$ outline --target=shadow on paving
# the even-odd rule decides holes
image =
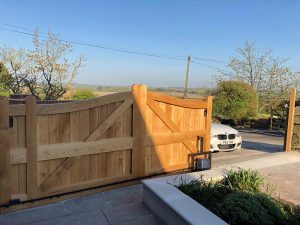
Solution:
[[[242,147],[247,149],[250,150],[255,150],[270,153],[278,152],[282,152],[283,150],[283,145],[279,145],[263,143],[259,142],[243,141],[242,143]]]

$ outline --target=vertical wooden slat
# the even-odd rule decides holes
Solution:
[[[0,96],[0,205],[7,204],[10,200],[11,196],[10,183],[10,149],[9,132],[8,117],[9,119],[8,99],[4,97]]]
[[[112,177],[115,176],[116,162],[116,152],[108,152],[110,153],[106,153],[107,159],[107,175],[108,177]],[[112,138],[115,137],[116,133],[116,123],[114,122],[111,127],[107,130],[107,136],[108,138]],[[113,103],[108,105],[108,116],[112,114],[116,108],[116,107],[115,103]]]
[[[293,134],[294,120],[295,109],[296,93],[296,88],[292,88],[290,94],[289,112],[288,117],[288,122],[286,134],[285,141],[285,146],[284,148],[286,152],[287,152],[291,151],[292,145],[292,138]]]
[[[80,126],[79,131],[80,139],[81,141],[85,140],[85,138],[89,136],[89,109],[85,110],[80,111],[79,115],[80,123],[79,121]],[[81,181],[85,181],[88,180],[89,174],[89,155],[84,155],[80,156],[80,179]]]
[[[36,197],[37,195],[37,125],[36,104],[36,99],[31,95],[26,98],[25,102],[26,116],[26,136],[27,158],[27,195],[28,199],[32,199]]]
[[[80,128],[80,124],[79,111],[75,111],[77,112],[71,112],[70,115],[70,141],[72,142],[76,142],[80,140],[79,130]],[[71,183],[75,183],[80,181],[80,160],[74,163],[74,164],[70,169],[70,181]]]
[[[134,98],[133,111],[133,143],[132,156],[133,174],[136,176],[141,177],[145,175],[145,162],[146,140],[146,116],[147,94],[147,85],[133,85],[132,89],[132,93]]]
[[[25,133],[26,128],[26,124],[25,116],[18,116],[17,119],[17,124],[18,124],[17,128],[18,132],[17,133],[17,137],[18,141],[17,142],[17,146],[20,148],[25,148],[26,146],[26,131]],[[18,189],[20,194],[25,194],[27,193],[26,186],[26,164],[19,164],[18,167]]]
[[[90,180],[97,179],[98,175],[98,155],[100,154],[94,154],[89,156],[89,178]],[[98,127],[99,121],[98,123],[99,117],[99,115],[98,108],[93,108],[89,110],[89,134],[90,134]]]
[[[212,113],[212,96],[208,96],[207,99],[207,107],[205,123],[205,130],[204,145],[204,151],[210,151],[210,147],[211,133]]]

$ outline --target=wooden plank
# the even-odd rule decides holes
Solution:
[[[123,125],[123,131],[124,137],[132,137],[132,106],[131,106],[124,112]],[[125,175],[128,175],[132,173],[132,158],[131,149],[130,149],[122,151],[124,155],[123,158],[124,158],[123,171]]]
[[[292,140],[293,132],[294,120],[295,108],[295,104],[297,92],[296,88],[292,88],[290,94],[289,112],[288,117],[288,122],[287,129],[286,133],[285,142],[284,148],[286,152],[287,152],[291,151],[292,147]]]
[[[48,145],[49,143],[49,124],[48,115],[37,116],[37,133],[38,145]],[[38,179],[37,177],[38,183],[39,184],[41,183],[49,176],[50,172],[50,161],[48,160],[49,161],[38,162],[37,167],[38,173],[37,171]]]
[[[169,119],[154,101],[148,99],[148,101],[147,103],[150,107],[163,122],[175,133],[180,133],[181,131],[175,123]],[[196,151],[195,146],[193,146],[190,142],[186,141],[181,142],[190,150],[188,151],[194,152]]]
[[[59,143],[70,143],[71,139],[71,135],[70,131],[71,127],[71,118],[70,113],[61,113],[63,114],[58,114],[58,118],[59,138]],[[71,177],[70,172],[70,170],[66,170],[63,174],[62,172],[54,185],[66,185],[70,184]],[[51,160],[50,162],[50,166],[51,168],[51,166],[56,169],[63,161],[63,159],[58,159],[56,160]],[[53,172],[52,168],[49,169],[51,170],[51,174]]]
[[[131,92],[119,92],[121,93],[116,93],[91,99],[80,101],[76,101],[67,103],[51,104],[38,104],[37,107],[37,115],[42,115],[57,114],[74,112],[82,110],[86,110],[90,108],[98,107],[104,105],[110,104],[116,102],[123,101],[131,97]],[[25,109],[24,105],[20,104],[16,104],[18,105],[9,105],[9,115],[13,116],[24,115],[25,115]]]
[[[190,140],[189,141],[193,140],[195,141],[198,135],[199,136],[205,136],[205,130],[192,130],[194,131],[189,131],[177,133],[168,134],[158,135],[147,136],[146,146],[148,147],[158,145],[164,145],[176,143],[180,143],[186,140]]]
[[[89,175],[88,179],[91,180],[96,179],[98,176],[98,164],[99,166],[98,159],[98,154],[91,154],[93,155],[89,155]],[[91,133],[98,127],[99,123],[99,116],[98,107],[97,109],[96,107],[89,110],[89,133]]]
[[[80,123],[79,121],[80,126],[79,130],[80,136],[80,140],[83,141],[89,136],[89,110],[82,110],[84,111],[80,111],[80,116],[79,114]],[[88,180],[89,174],[89,155],[88,155],[85,154],[80,157],[80,180],[83,181]]]
[[[0,96],[0,175],[1,173],[0,180],[0,205],[3,205],[8,203],[10,199],[11,195],[10,182],[10,147],[8,119],[8,112],[9,114],[8,107],[8,99],[5,97]]]
[[[212,96],[208,96],[207,99],[208,104],[206,113],[205,126],[206,133],[204,139],[204,151],[208,151],[209,153],[210,149],[211,133],[212,109]]]
[[[116,154],[115,159],[116,157],[115,170],[115,176],[119,176],[123,174],[124,155],[124,151],[117,151]],[[116,120],[115,125],[115,134],[116,138],[119,138],[124,137],[124,113]],[[116,107],[120,107],[118,106],[122,103],[120,102],[118,103],[116,103]]]
[[[31,95],[25,99],[26,119],[26,136],[27,158],[27,195],[28,199],[33,199],[37,196],[38,192],[37,187],[37,125],[36,104],[36,99]]]
[[[132,174],[138,177],[141,177],[145,175],[145,162],[146,140],[146,127],[145,123],[146,119],[146,115],[147,93],[147,89],[146,85],[132,85],[132,94],[134,98],[133,111],[133,135],[134,141],[133,139],[132,156]]]
[[[187,99],[181,99],[174,97],[173,97],[159,93],[153,92],[149,92],[148,94],[148,98],[155,101],[166,103],[182,107],[196,109],[203,109],[207,108],[207,103],[205,100]]]
[[[116,162],[116,154],[115,152],[111,152],[106,154],[107,166],[107,177],[110,178],[115,176]],[[107,130],[107,137],[110,138],[116,137],[116,126],[115,119],[111,124]],[[116,104],[114,103],[108,105],[108,115],[111,115],[116,109]],[[107,121],[108,117],[105,121]]]
[[[70,115],[70,138],[71,144],[75,142],[79,142],[80,141],[79,134],[80,127],[79,118],[79,111],[75,112],[71,112]],[[70,183],[76,183],[80,181],[80,164],[79,160],[77,161],[76,161],[70,169]]]
[[[97,129],[93,131],[93,133],[88,136],[85,140],[86,141],[94,141],[98,139],[115,121],[115,120],[121,116],[130,105],[132,105],[133,101],[130,97],[129,99],[127,99],[111,114]]]

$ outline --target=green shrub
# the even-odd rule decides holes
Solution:
[[[271,198],[264,194],[247,192],[237,191],[228,195],[224,198],[223,202],[218,205],[218,209],[220,214],[225,221],[232,225],[285,225],[285,219],[283,210],[280,204],[275,201]]]
[[[71,98],[73,100],[84,100],[89,99],[97,97],[96,96],[95,92],[91,89],[83,88],[79,88],[81,89],[77,89],[72,93]]]
[[[286,214],[286,218],[287,222],[285,222],[289,225],[296,225],[300,224],[300,205],[296,205],[294,204],[280,199],[278,201],[282,206]]]
[[[260,192],[262,187],[263,186],[265,182],[263,177],[256,171],[254,171],[250,169],[248,170],[240,169],[236,171],[232,169],[226,174],[226,175],[222,182],[222,183],[228,187],[230,191],[241,190],[243,191]]]
[[[235,123],[240,123],[248,120],[256,116],[258,111],[258,96],[255,90],[249,85],[240,81],[234,81],[223,81],[219,82],[216,89],[214,93],[213,110],[214,115],[217,116],[232,120]]]

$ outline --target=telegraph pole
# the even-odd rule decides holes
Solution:
[[[189,69],[191,58],[189,54],[188,57],[187,65],[186,76],[185,83],[184,96],[185,100],[187,97],[188,82],[189,74]]]

